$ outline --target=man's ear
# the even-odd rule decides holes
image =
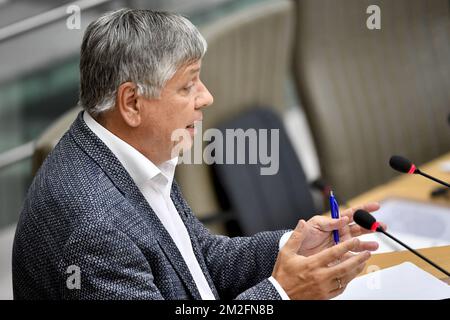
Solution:
[[[137,91],[138,90],[137,85],[131,82],[126,82],[121,84],[118,88],[117,93],[117,108],[126,124],[132,127],[136,127],[140,125],[142,118],[141,109],[137,101],[138,94]]]

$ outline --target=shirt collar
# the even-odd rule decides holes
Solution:
[[[165,162],[158,166],[157,166],[140,152],[129,144],[118,137],[97,122],[86,110],[83,115],[83,119],[88,127],[99,137],[118,159],[130,175],[133,180],[139,188],[150,181],[156,182],[164,187],[171,186],[173,181],[176,166],[178,161],[177,157]]]

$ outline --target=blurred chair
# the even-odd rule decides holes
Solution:
[[[77,106],[76,107],[66,112],[62,115],[49,127],[40,135],[36,141],[35,150],[32,159],[32,169],[33,175],[37,172],[40,167],[47,156],[56,145],[60,139],[69,128],[72,123],[76,118],[78,114],[82,109],[81,107]]]
[[[297,86],[312,129],[321,164],[322,173],[341,197],[349,198],[387,180],[395,174],[387,165],[391,154],[402,154],[420,164],[450,150],[450,134],[446,119],[450,108],[450,9],[448,0],[425,1],[421,0],[347,0],[343,1],[327,0],[296,0],[297,24],[296,28],[295,67]],[[378,5],[381,10],[381,30],[370,30],[365,26],[369,15],[366,11],[369,5]]]
[[[262,105],[269,105],[280,114],[286,109],[285,93],[287,80],[287,72],[290,67],[294,21],[293,12],[294,7],[292,1],[267,1],[255,3],[246,7],[217,19],[210,23],[198,26],[208,43],[208,51],[202,63],[202,79],[214,97],[214,104],[204,112],[203,130],[217,126],[222,123],[255,106]],[[212,181],[211,168],[205,164],[189,165],[181,165],[177,168],[176,177],[182,188],[184,194],[196,214],[201,218],[222,211],[217,199]]]
[[[225,207],[233,214],[233,218],[237,220],[243,235],[251,235],[262,231],[294,228],[300,218],[307,220],[314,215],[315,209],[310,187],[298,158],[287,134],[279,115],[270,109],[259,107],[248,111],[219,126],[219,130],[225,138],[222,148],[218,146],[215,152],[215,158],[226,159],[232,156],[227,154],[230,149],[230,138],[234,144],[233,155],[234,164],[213,164],[212,166],[223,201]],[[225,133],[229,129],[242,129],[246,134],[241,141],[247,140],[244,144],[249,145],[252,138],[254,144],[261,143],[260,138],[267,142],[267,150],[271,161],[267,164],[255,163],[239,164],[236,160],[239,151],[235,137]],[[249,159],[253,156],[249,152],[260,152],[259,148],[249,148],[246,153],[238,155]],[[271,136],[277,133],[273,130],[277,130],[279,139],[272,141]],[[271,170],[263,175],[263,170]],[[258,142],[254,140],[258,133]]]

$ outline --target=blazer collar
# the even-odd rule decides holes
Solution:
[[[182,256],[171,237],[130,176],[120,162],[108,148],[88,127],[83,119],[83,111],[81,111],[72,125],[69,132],[77,145],[90,157],[95,161],[120,191],[129,201],[141,218],[153,232],[162,249],[194,299],[201,299],[200,294],[187,266]],[[195,254],[216,298],[218,298],[218,294],[207,269],[202,255],[198,247],[198,243],[189,232]],[[177,211],[182,208],[174,201]],[[186,221],[183,213],[181,214],[184,223]],[[172,187],[171,195],[174,200]]]

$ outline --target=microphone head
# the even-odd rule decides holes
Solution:
[[[356,224],[357,224],[363,228],[368,229],[366,230],[378,231],[378,228],[381,228],[379,224],[373,216],[368,212],[364,210],[360,209],[354,213],[354,217],[353,217]]]
[[[390,158],[390,159],[389,163],[392,168],[397,171],[404,173],[412,174],[417,172],[417,169],[415,165],[409,160],[401,156],[395,155]]]

